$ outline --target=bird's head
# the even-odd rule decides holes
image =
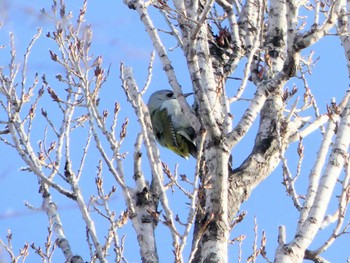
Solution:
[[[166,100],[175,99],[175,97],[173,91],[169,90],[158,90],[151,95],[147,104],[148,107],[151,114],[154,110],[155,110],[160,108],[161,106]]]

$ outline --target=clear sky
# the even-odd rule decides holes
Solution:
[[[95,1],[89,0],[86,18],[87,24],[91,24],[93,32],[92,55],[103,55],[105,68],[111,65],[110,76],[101,93],[103,106],[111,110],[116,99],[121,103],[121,112],[119,116],[119,125],[126,117],[130,118],[127,138],[122,149],[128,153],[125,163],[125,170],[128,181],[132,187],[132,168],[133,145],[139,129],[133,110],[126,100],[119,77],[119,64],[123,61],[126,65],[131,66],[140,88],[146,80],[149,58],[153,48],[135,11],[130,10],[119,1]],[[47,232],[48,222],[45,214],[27,209],[24,205],[25,200],[37,208],[42,204],[36,178],[32,174],[18,171],[24,164],[14,150],[0,142],[0,187],[0,238],[4,240],[9,227],[13,234],[13,245],[16,252],[27,242],[43,247]],[[28,84],[37,71],[40,75],[45,73],[53,88],[59,90],[60,85],[54,78],[55,74],[64,74],[62,69],[51,61],[48,50],[58,51],[53,42],[46,38],[45,34],[53,29],[52,20],[39,14],[42,7],[49,11],[50,5],[49,1],[35,0],[29,1],[0,1],[0,20],[4,21],[0,33],[0,46],[4,46],[0,51],[0,67],[8,66],[9,60],[9,32],[14,32],[18,61],[22,60],[24,50],[38,27],[43,27],[43,32],[33,49],[28,68]],[[277,242],[278,225],[287,225],[287,242],[291,239],[296,226],[298,215],[282,184],[282,171],[280,166],[271,176],[255,189],[250,199],[242,205],[242,210],[249,212],[244,220],[231,234],[232,238],[244,234],[242,262],[250,255],[254,236],[254,217],[259,225],[258,233],[260,242],[262,229],[266,231],[268,256],[272,261]],[[339,101],[348,87],[348,74],[342,48],[338,39],[330,35],[305,52],[305,55],[313,49],[315,58],[320,57],[311,76],[308,76],[309,85],[318,102],[321,114],[326,111],[326,105],[333,96]],[[58,206],[67,237],[71,242],[73,252],[82,255],[84,259],[88,260],[88,251],[85,243],[85,229],[78,210],[73,202],[61,197],[52,189],[53,197]],[[320,133],[317,132],[305,140],[306,157],[298,188],[304,194],[308,175],[320,144]],[[87,159],[87,167],[80,183],[86,200],[96,192],[95,181],[97,161],[99,157],[94,149]],[[164,149],[160,149],[162,160],[168,163],[171,170],[179,163],[179,173],[192,178],[195,163],[193,159],[186,161]],[[125,256],[131,262],[140,262],[138,246],[130,221],[120,232],[120,236],[126,234]],[[161,262],[170,262],[173,257],[169,232],[160,224],[157,230],[158,246]],[[189,77],[180,49],[170,52],[174,67],[184,91],[191,91]],[[350,255],[349,250],[345,244],[349,244],[349,237],[344,236],[323,255],[332,262],[345,262]],[[248,155],[252,147],[257,127],[256,123],[247,136],[233,151],[234,167],[238,166]],[[170,87],[158,59],[156,59],[150,90],[145,95],[145,102],[153,91]],[[188,208],[177,200],[184,200],[181,194],[169,192],[172,207],[184,220]],[[86,135],[86,129],[80,127],[74,135],[72,153],[77,155],[78,161],[85,141],[80,141],[80,137]],[[32,142],[35,146],[43,135],[44,123],[39,113],[38,120]],[[247,104],[244,100],[231,106],[235,125]],[[118,186],[118,191],[111,204],[118,215],[125,207]],[[295,172],[296,162],[296,144],[288,152],[290,169]],[[72,10],[74,15],[78,14],[81,1],[67,1],[67,10]],[[311,248],[315,248],[329,236],[330,229],[323,230]],[[105,167],[104,174],[106,189],[110,189],[115,183]],[[228,92],[233,95],[240,83],[229,79],[227,83]],[[56,105],[49,100],[43,100],[42,107],[53,113]],[[230,262],[236,262],[238,247],[235,243],[230,251]],[[156,24],[166,29],[155,8],[152,12]],[[163,34],[167,48],[176,47],[176,42]],[[98,232],[107,223],[95,214]],[[298,79],[293,79],[287,86],[297,85],[302,96],[303,87]],[[255,89],[251,83],[243,97],[249,99]],[[57,250],[54,262],[62,262],[62,253]],[[38,262],[38,257],[31,255],[26,262]],[[232,76],[238,77],[242,76],[242,71],[238,69]],[[144,159],[145,174],[150,173]],[[1,255],[0,262],[6,262],[6,256]],[[102,241],[105,232],[100,231],[99,236]],[[329,212],[334,211],[334,202]],[[0,120],[3,114],[0,110]],[[263,262],[260,257],[257,262]]]

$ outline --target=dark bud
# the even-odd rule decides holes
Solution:
[[[49,50],[50,54],[52,60],[56,62],[58,60],[57,53],[56,55],[53,51]]]

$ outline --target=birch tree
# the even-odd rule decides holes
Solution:
[[[348,3],[342,0],[330,1],[249,0],[244,2],[227,0],[205,1],[162,1],[124,0],[124,13],[137,13],[154,49],[150,57],[147,78],[142,82],[136,81],[135,73],[126,60],[120,63],[118,73],[103,63],[103,55],[94,55],[91,50],[94,29],[85,18],[89,5],[87,0],[83,2],[79,12],[67,10],[64,1],[53,1],[51,8],[41,9],[41,15],[51,18],[52,28],[38,29],[28,45],[21,60],[16,54],[15,37],[12,33],[4,49],[10,52],[9,62],[0,67],[0,97],[1,107],[0,132],[1,148],[12,147],[25,164],[21,169],[37,178],[42,202],[40,209],[48,215],[49,233],[44,248],[26,244],[17,255],[11,244],[13,238],[10,232],[0,243],[13,262],[30,257],[29,252],[33,251],[45,262],[52,262],[54,247],[59,249],[67,262],[128,262],[124,254],[125,238],[119,232],[129,222],[133,227],[141,262],[159,262],[159,252],[163,246],[171,247],[173,262],[225,262],[265,260],[269,262],[300,262],[307,259],[316,262],[328,262],[322,254],[332,245],[346,250],[338,239],[349,232],[349,218],[346,213],[349,200],[350,91],[341,86],[343,95],[341,102],[329,97],[326,105],[318,104],[308,83],[308,77],[317,63],[310,48],[330,35],[341,42],[346,62],[350,62]],[[229,258],[231,244],[238,244],[243,236],[232,239],[236,227],[246,217],[240,208],[260,183],[274,172],[279,166],[284,188],[295,208],[290,212],[299,214],[294,236],[286,236],[285,225],[278,226],[278,245],[273,247],[275,254],[266,255],[266,240],[262,237],[260,245],[255,244],[249,259]],[[168,167],[169,160],[161,158],[153,133],[145,98],[156,89],[151,86],[157,74],[164,74],[186,117],[196,131],[197,157],[191,176],[179,175]],[[74,247],[65,234],[65,224],[60,220],[59,201],[53,198],[53,192],[74,202],[80,211],[86,231],[86,249],[90,258],[77,254]],[[54,47],[42,55],[61,70],[53,76],[38,72],[35,76],[28,76],[28,61],[32,48],[41,37],[47,39]],[[306,159],[304,142],[317,133],[322,139],[312,151],[317,155],[310,172],[302,169]],[[80,181],[91,173],[91,166],[86,160],[91,151],[96,153],[94,168],[96,189],[94,193],[85,193]],[[253,147],[241,163],[235,161],[234,150],[253,128]],[[173,211],[170,190],[180,192],[187,200],[181,206],[189,213],[182,219]],[[189,77],[191,83],[180,83],[172,52],[183,55],[183,69]],[[111,76],[119,74],[120,83],[108,88],[115,104],[107,107],[102,92]],[[119,102],[122,91],[134,111],[122,122],[118,116],[123,109]],[[320,230],[330,227],[332,234],[315,249],[311,247]],[[111,199],[117,191],[122,194],[124,210],[118,214],[111,204]],[[190,105],[184,97],[184,87],[193,93],[194,104]],[[296,187],[297,180],[304,177],[308,184],[304,192]],[[125,153],[122,148],[126,140],[134,140],[134,148]],[[247,101],[241,115],[232,111],[236,104]],[[129,121],[138,132],[136,139],[128,137]],[[96,226],[95,214],[108,222],[105,228]],[[157,73],[153,68],[154,60],[160,60],[163,70]],[[169,245],[157,242],[164,235],[170,235]],[[82,145],[80,155],[73,154],[76,141]],[[297,151],[293,157],[287,154],[289,149],[296,145]],[[104,183],[107,176],[113,176],[113,186]],[[167,227],[165,233],[156,235],[160,225]],[[337,202],[337,208],[330,212],[330,202]],[[127,167],[124,160],[131,160],[133,168]],[[40,129],[41,140],[35,140]],[[170,47],[169,38],[176,44]],[[253,88],[255,92],[251,95],[248,90]]]

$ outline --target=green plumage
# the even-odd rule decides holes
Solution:
[[[152,94],[147,105],[148,106],[151,117],[154,135],[159,144],[171,150],[182,157],[187,159],[190,154],[196,158],[197,152],[197,148],[195,144],[195,132],[193,128],[182,112],[180,107],[172,91],[168,90],[161,90]]]

